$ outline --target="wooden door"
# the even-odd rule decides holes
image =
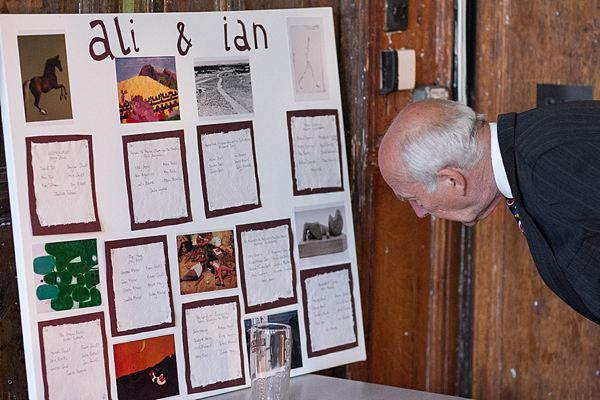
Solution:
[[[499,207],[490,217],[475,228],[474,264],[473,367],[473,397],[483,399],[596,399],[600,390],[600,327],[577,314],[547,288],[536,271],[523,236],[516,227],[514,219],[505,207]],[[547,2],[533,1],[477,2],[476,72],[475,93],[477,111],[485,113],[489,121],[495,121],[498,113],[519,112],[536,106],[536,83],[594,86],[595,99],[600,98],[600,71],[598,64],[600,33],[600,6],[594,1],[574,0],[566,2]]]
[[[406,31],[383,32],[385,1],[373,1],[370,25],[373,39],[373,50],[369,52],[370,84],[370,136],[365,148],[374,151],[365,161],[368,188],[361,192],[370,195],[372,214],[363,216],[371,221],[366,226],[361,243],[372,251],[363,250],[362,267],[363,303],[367,297],[368,317],[366,330],[369,334],[367,368],[358,378],[373,382],[454,395],[457,375],[458,284],[459,276],[461,226],[455,223],[433,218],[418,219],[409,204],[398,201],[379,173],[376,156],[379,143],[391,121],[411,100],[411,91],[399,91],[384,95],[379,94],[380,52],[385,50],[414,49],[416,54],[416,83],[423,85],[440,85],[452,90],[452,76],[454,25],[454,1],[440,0],[410,1],[408,7],[408,27]]]

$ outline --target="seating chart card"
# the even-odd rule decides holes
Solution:
[[[243,122],[219,125],[197,126],[200,163],[204,195],[206,217],[213,217],[230,213],[246,211],[255,208],[261,207],[253,131],[251,122]]]
[[[304,110],[300,111],[288,111],[287,115],[290,138],[290,142],[294,190],[294,195],[301,195],[343,190],[341,155],[341,145],[337,110]]]
[[[125,164],[125,170],[130,206],[131,230],[188,222],[192,220],[191,214],[184,137],[183,130],[171,133],[146,134],[123,136],[123,148]]]
[[[174,325],[172,297],[170,286],[167,245],[166,236],[153,238],[138,238],[115,241],[109,241],[105,242],[106,256],[106,263],[112,334],[116,336],[128,333],[136,333],[141,331],[166,327]]]
[[[237,297],[231,297],[185,304],[183,317],[184,335],[184,349],[186,357],[186,382],[190,393],[200,392],[243,384],[245,379],[243,364],[242,342],[239,303]]]
[[[84,232],[101,230],[97,215],[92,155],[91,136],[71,135],[73,136],[26,137],[28,161],[27,165],[29,188],[29,200],[33,234],[38,235],[59,233]]]
[[[197,399],[249,387],[249,329],[253,323],[272,321],[292,326],[292,377],[366,359],[363,327],[332,11],[329,7],[280,10],[192,13],[41,15],[0,15],[0,96],[29,394],[35,399]]]
[[[53,399],[78,400],[84,398],[111,398],[109,390],[107,344],[104,328],[104,317],[102,313],[94,313],[87,315],[41,322],[39,324],[41,363],[44,385],[44,399]]]
[[[246,225],[237,227],[238,239],[240,246],[242,277],[244,297],[247,313],[296,303],[297,299],[296,290],[296,272],[292,255],[292,237],[290,220],[282,220]]]
[[[343,266],[320,268],[301,271],[302,287],[305,303],[306,331],[308,339],[308,356],[312,357],[338,350],[358,346],[357,339],[354,303],[351,291],[352,282],[349,265]]]

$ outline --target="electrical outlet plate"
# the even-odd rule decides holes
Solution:
[[[416,56],[414,50],[386,50],[381,53],[381,65],[380,94],[387,94],[395,91],[412,89],[415,87],[416,73]]]

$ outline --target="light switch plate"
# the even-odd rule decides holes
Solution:
[[[415,51],[411,49],[412,50],[397,50],[398,69],[398,81],[397,90],[407,90],[415,88],[416,70],[416,58]]]

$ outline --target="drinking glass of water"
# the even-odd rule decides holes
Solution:
[[[251,375],[252,400],[289,400],[289,395],[292,339],[290,325],[275,323],[260,323],[251,327],[250,365]]]

